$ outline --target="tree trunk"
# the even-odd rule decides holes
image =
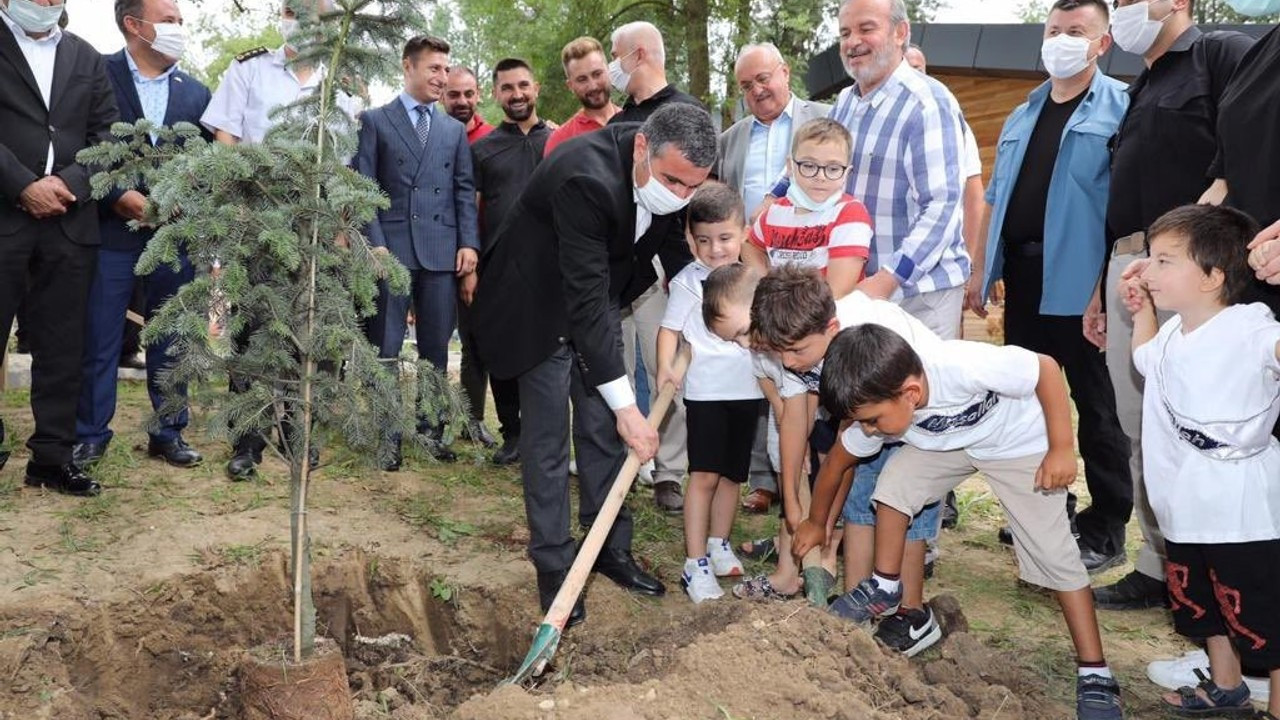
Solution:
[[[704,102],[711,101],[710,82],[710,60],[708,38],[709,6],[708,0],[685,0],[684,13],[687,65],[689,80],[688,92]]]

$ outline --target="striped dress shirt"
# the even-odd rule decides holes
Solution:
[[[875,233],[866,272],[869,277],[883,267],[895,274],[903,297],[963,286],[971,270],[962,235],[962,179],[959,170],[964,159],[963,121],[959,105],[950,91],[939,82],[912,69],[903,61],[882,85],[865,97],[859,95],[855,85],[842,91],[829,116],[850,130],[854,143],[847,192],[863,202],[871,216]]]

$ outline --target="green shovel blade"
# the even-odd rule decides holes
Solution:
[[[545,623],[540,625],[536,632],[532,645],[520,667],[512,678],[506,680],[504,684],[521,684],[528,680],[541,674],[547,664],[553,657],[558,647],[561,637],[561,630],[550,624]]]
[[[828,599],[836,578],[822,566],[806,567],[802,572],[806,597],[811,605],[817,608],[824,609],[828,607]]]

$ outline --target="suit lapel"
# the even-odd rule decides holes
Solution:
[[[749,149],[752,125],[749,123],[739,129],[734,140],[734,144],[735,148],[741,148],[739,153],[736,149],[733,155],[733,161],[734,165],[732,177],[740,184],[745,180],[745,165],[746,159]]]
[[[11,64],[28,87],[34,94],[40,105],[45,105],[37,82],[25,57],[12,33],[6,26],[0,28],[0,54]]]
[[[163,123],[166,127],[171,127],[174,123],[179,121],[175,116],[182,112],[182,94],[185,88],[186,81],[180,72],[174,71],[169,78],[169,93]]]
[[[423,147],[417,136],[415,129],[409,120],[408,114],[400,100],[396,99],[384,106],[384,110],[403,141],[409,150],[411,155],[421,160]]]
[[[77,60],[77,54],[76,43],[68,42],[68,38],[64,37],[59,43],[56,52],[53,78],[50,96],[50,115],[56,110],[65,93],[66,86],[72,76]]]
[[[107,68],[118,94],[123,96],[127,102],[127,106],[120,108],[123,122],[135,122],[143,116],[143,112],[134,82],[123,51],[108,58]]]

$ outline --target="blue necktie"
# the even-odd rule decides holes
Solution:
[[[425,105],[418,105],[416,109],[418,113],[418,120],[415,126],[416,133],[421,143],[425,146],[429,133],[431,121],[430,119],[429,106]]]

